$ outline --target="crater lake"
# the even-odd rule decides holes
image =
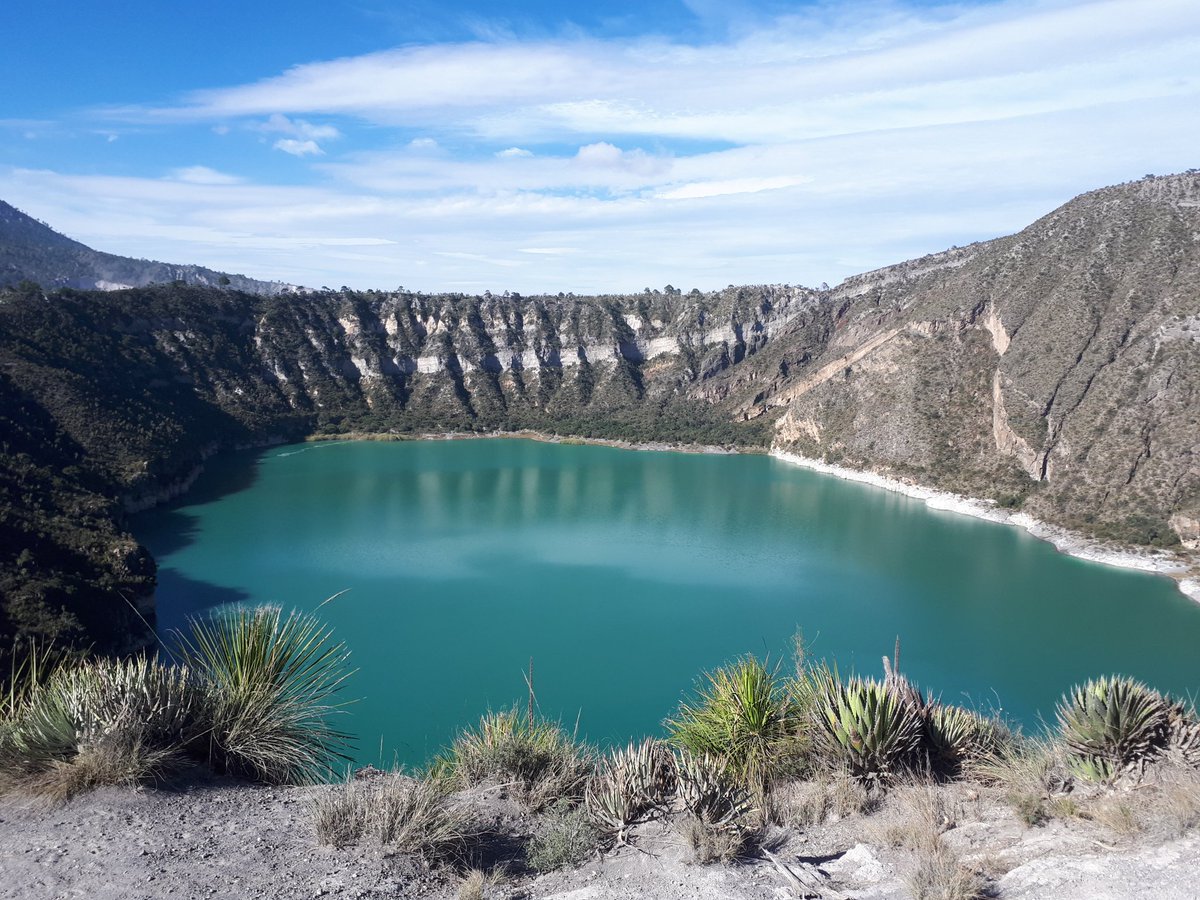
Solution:
[[[219,455],[181,500],[135,517],[133,531],[159,561],[158,629],[169,645],[171,632],[222,603],[268,603],[315,611],[349,647],[357,671],[342,693],[351,703],[340,726],[355,736],[357,763],[420,765],[488,710],[525,702],[530,659],[540,712],[602,745],[656,733],[701,672],[750,652],[790,670],[792,638],[801,629],[814,655],[836,661],[841,670],[876,676],[899,635],[903,670],[931,694],[1017,719],[1030,731],[1053,719],[1055,702],[1072,683],[1117,671],[1181,696],[1200,690],[1200,610],[1169,579],[1073,559],[1016,528],[929,509],[918,499],[808,471],[766,456],[639,451],[512,439],[392,442],[320,442]]]

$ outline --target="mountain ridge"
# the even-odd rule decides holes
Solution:
[[[178,281],[191,285],[205,285],[262,294],[286,293],[297,290],[297,286],[220,272],[197,265],[179,265],[126,257],[95,250],[63,234],[0,199],[0,287],[12,286],[26,280],[50,288],[114,290]]]

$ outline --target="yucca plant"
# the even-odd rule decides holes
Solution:
[[[813,720],[819,748],[829,763],[846,767],[856,777],[866,780],[886,779],[912,762],[922,736],[922,726],[919,713],[911,708],[900,695],[885,684],[872,679],[852,678],[843,684],[835,673],[827,669],[813,674],[818,684],[814,698]]]
[[[1097,678],[1074,687],[1062,698],[1057,711],[1060,734],[1068,752],[1068,764],[1076,775],[1086,780],[1110,783],[1124,775],[1140,770],[1166,748],[1170,729],[1169,704],[1162,696],[1140,682],[1119,676]]]
[[[1002,730],[997,724],[970,710],[957,706],[934,703],[926,707],[922,715],[924,748],[932,773],[947,777],[957,777],[972,762],[995,752],[1003,741]]]
[[[661,809],[674,789],[675,776],[673,756],[659,741],[647,739],[639,744],[630,744],[626,748],[614,750],[603,759],[597,773],[589,780],[585,790],[585,802],[588,813],[595,824],[619,846],[627,842],[629,828]]]
[[[794,690],[778,673],[753,656],[746,656],[729,665],[704,674],[695,700],[682,702],[677,713],[665,723],[670,733],[670,741],[693,756],[715,756],[726,759],[729,774],[761,800],[771,779],[797,764],[803,752],[802,733],[803,715]]]
[[[332,717],[342,704],[335,703],[335,695],[350,673],[346,646],[333,640],[331,631],[310,615],[295,612],[285,615],[279,606],[239,607],[223,610],[211,618],[193,622],[190,635],[181,640],[178,655],[212,688],[206,737],[208,760],[218,769],[272,783],[293,783],[317,780],[331,773],[338,760],[346,760],[347,736],[333,726]]]

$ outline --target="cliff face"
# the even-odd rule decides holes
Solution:
[[[747,417],[777,417],[775,442],[793,451],[1025,507],[1034,516],[1105,537],[1138,543],[1194,542],[1200,499],[1200,176],[1186,175],[1145,181],[1084,195],[1011,237],[955,250],[852,278],[822,299],[834,322],[828,343],[814,347],[808,364],[767,382],[742,408]],[[776,345],[782,356],[796,352],[790,334],[780,334]]]
[[[1022,507],[1040,519],[1133,543],[1196,545],[1200,529],[1200,175],[1151,179],[1082,196],[1018,234],[860,275],[829,291],[763,285],[684,295],[673,289],[630,296],[534,298],[365,292],[262,296],[175,285],[99,294],[62,291],[48,297],[28,287],[0,294],[0,385],[4,390],[7,440],[0,480],[6,491],[2,640],[53,630],[89,635],[94,610],[125,608],[122,592],[146,595],[153,573],[123,530],[117,499],[132,509],[160,499],[190,478],[207,455],[223,446],[269,442],[316,432],[535,429],[613,438],[694,441],[779,448]]]

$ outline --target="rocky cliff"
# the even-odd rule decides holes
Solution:
[[[1046,521],[1131,543],[1197,545],[1200,504],[1200,176],[1193,174],[1140,181],[1083,195],[1016,235],[943,253],[849,279],[821,300],[832,321],[829,341],[813,348],[806,364],[766,381],[742,409],[748,417],[776,417],[776,443],[797,452],[1015,505]],[[785,364],[803,344],[782,333],[774,348]]]
[[[100,294],[63,290],[48,296],[28,285],[0,294],[0,387],[5,392],[4,516],[4,642],[26,634],[95,635],[96,610],[126,609],[122,596],[147,594],[153,570],[124,532],[121,511],[159,500],[185,484],[206,456],[224,446],[269,442],[315,433],[538,429],[587,436],[774,447],[1020,507],[1046,521],[1129,543],[1196,546],[1200,526],[1200,175],[1145,180],[1084,195],[1013,236],[950,251],[858,276],[829,291],[762,285],[685,295],[672,288],[635,295],[596,297],[333,292],[265,296],[176,284]]]

